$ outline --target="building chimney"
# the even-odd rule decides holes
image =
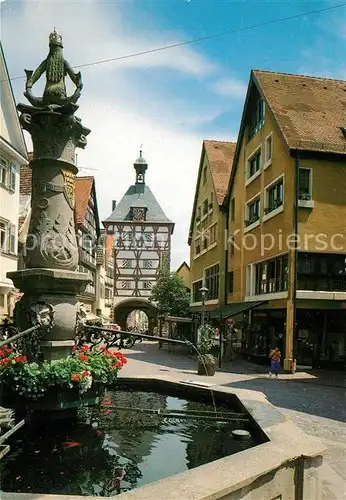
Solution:
[[[116,200],[112,200],[112,211],[114,211],[116,207]]]

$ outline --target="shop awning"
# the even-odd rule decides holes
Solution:
[[[223,320],[237,315],[252,309],[267,302],[268,301],[255,301],[253,302],[242,302],[227,304],[213,310],[209,314],[210,318]]]

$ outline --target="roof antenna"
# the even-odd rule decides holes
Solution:
[[[142,153],[143,145],[142,143],[140,146],[140,157],[142,157]]]

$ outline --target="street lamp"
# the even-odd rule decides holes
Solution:
[[[205,300],[206,296],[209,291],[209,289],[204,286],[202,286],[199,290],[202,296],[202,313],[201,322],[201,326],[204,326],[205,318]]]

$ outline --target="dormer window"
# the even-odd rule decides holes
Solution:
[[[147,209],[144,207],[132,207],[131,210],[131,220],[136,221],[145,221],[146,219],[146,213]]]

